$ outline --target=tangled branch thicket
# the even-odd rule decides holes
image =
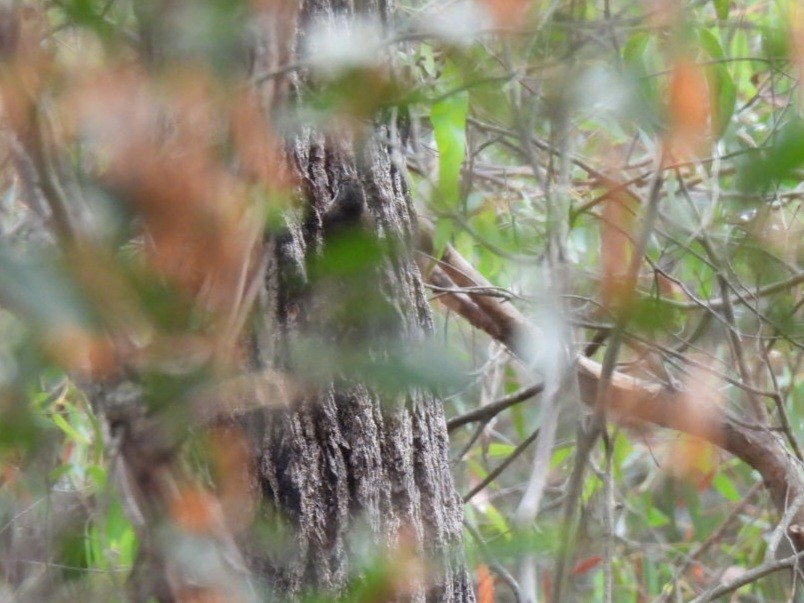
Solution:
[[[804,539],[804,371],[804,219],[804,8],[800,0],[631,2],[491,0],[360,5],[320,1],[9,0],[0,3],[0,564],[0,600],[132,599],[182,600],[300,598],[481,600],[704,601],[735,592],[739,600],[792,600],[800,584]]]

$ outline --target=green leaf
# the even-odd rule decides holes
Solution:
[[[727,500],[731,502],[735,502],[739,500],[740,496],[732,481],[722,472],[715,473],[712,484],[716,491]]]
[[[101,541],[102,536],[98,527],[93,525],[89,527],[84,539],[84,553],[88,566],[97,569],[108,569],[107,561],[103,549],[103,545]]]
[[[468,92],[463,91],[449,96],[438,101],[431,107],[430,118],[439,155],[438,199],[440,207],[447,208],[454,208],[458,205],[460,176],[464,156],[466,139],[465,128],[469,97]]]
[[[485,510],[484,515],[506,540],[511,540],[512,536],[511,531],[505,518],[493,505],[489,505]]]
[[[103,466],[97,465],[88,466],[86,471],[87,475],[92,481],[97,489],[100,490],[104,489],[107,485],[108,477],[106,469]]]
[[[468,466],[470,473],[481,480],[487,477],[488,473],[486,469],[483,465],[476,461],[470,458],[468,461]]]
[[[660,96],[655,75],[663,70],[654,40],[651,35],[640,32],[630,37],[623,49],[623,61],[625,66],[634,80],[638,93],[638,109],[635,117],[640,118],[647,130],[655,130],[660,124]]]
[[[754,72],[753,67],[754,63],[750,61],[736,61],[731,67],[735,82],[743,94],[748,98],[752,97],[757,91],[752,78]],[[735,31],[730,43],[730,56],[735,57],[746,57],[750,56],[750,49],[749,38],[746,32],[742,30]]]
[[[641,300],[634,306],[630,316],[630,321],[633,328],[645,333],[656,333],[677,326],[677,322],[681,319],[680,313],[667,303],[664,299],[652,296]]]
[[[678,506],[685,506],[692,524],[694,532],[694,538],[699,539],[704,537],[707,532],[707,519],[702,511],[700,496],[697,487],[694,483],[687,481],[679,483],[681,498],[677,503]]]
[[[764,26],[762,29],[761,46],[764,57],[771,60],[786,60],[790,55],[790,39],[787,24],[781,14],[781,9],[775,2],[769,2],[767,8],[767,13]]]
[[[550,466],[551,470],[557,468],[562,462],[566,460],[573,451],[573,447],[569,446],[565,446],[555,450],[551,458]]]
[[[62,430],[68,438],[74,442],[84,444],[90,444],[89,439],[83,435],[71,425],[59,414],[53,414],[51,418],[54,424]]]
[[[713,4],[718,20],[724,20],[728,19],[729,13],[730,4],[730,0],[713,0]]]
[[[498,458],[507,457],[511,455],[515,449],[515,446],[509,444],[499,443],[493,443],[489,445],[488,452],[489,457],[494,458]]]
[[[129,527],[121,534],[118,542],[119,558],[119,565],[123,567],[132,567],[133,565],[138,546],[138,542],[133,528]]]
[[[452,219],[444,218],[439,218],[436,223],[434,231],[433,242],[433,256],[436,258],[440,258],[451,239],[454,229],[454,222]]]
[[[706,70],[706,74],[710,92],[712,110],[712,131],[715,140],[719,140],[724,134],[730,123],[735,108],[737,97],[737,91],[736,86],[726,65],[722,63],[709,65]],[[702,28],[699,31],[699,40],[702,48],[713,60],[722,60],[726,58],[724,51],[718,39],[710,30]]]
[[[112,27],[99,15],[100,7],[92,0],[67,0],[59,5],[68,19],[79,25],[86,27],[90,29],[103,38],[110,38],[114,32]]]
[[[708,70],[707,76],[712,96],[713,116],[713,134],[716,141],[722,138],[731,122],[737,99],[737,89],[729,72],[725,65],[712,65]]]
[[[647,509],[647,516],[648,524],[652,527],[660,527],[666,525],[670,522],[669,518],[661,511],[657,508],[652,506]]]
[[[797,118],[792,120],[782,127],[772,147],[763,153],[752,154],[743,166],[741,183],[743,189],[754,191],[761,191],[793,175],[794,170],[804,166],[804,120]]]
[[[66,277],[65,271],[59,269],[56,261],[47,262],[47,258],[30,255],[26,256],[4,247],[0,251],[0,299],[5,307],[24,319],[37,330],[45,331],[65,327],[81,329],[90,325],[90,313],[82,296],[76,285]]]

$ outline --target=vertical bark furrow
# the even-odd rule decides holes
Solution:
[[[277,506],[295,526],[297,542],[294,560],[278,570],[289,594],[299,593],[309,586],[335,591],[344,587],[351,572],[360,572],[348,564],[351,527],[357,524],[368,524],[371,540],[391,547],[404,546],[425,554],[437,568],[427,597],[437,601],[471,601],[471,583],[453,548],[460,543],[462,511],[449,471],[446,428],[441,407],[429,394],[411,392],[407,405],[400,401],[382,403],[369,389],[337,384],[295,409],[282,421],[283,429],[271,431],[276,439],[266,443],[261,463],[265,490],[273,492]],[[423,341],[432,328],[417,268],[405,246],[410,239],[406,200],[398,197],[398,188],[392,185],[387,157],[375,161],[366,177],[372,182],[367,202],[386,233],[395,239],[395,255],[363,278],[371,278],[398,318],[395,329],[401,342]],[[292,290],[293,280],[307,278],[298,253],[315,253],[313,242],[322,236],[308,220],[305,229],[289,228],[279,263],[291,261],[291,278],[278,279],[277,286],[291,290],[279,295],[276,320],[284,324],[288,339],[304,334],[304,324],[328,331],[328,325],[305,313],[326,311],[327,295],[310,304],[309,282]],[[343,157],[341,151],[331,154],[312,149],[306,169],[310,191],[327,199],[308,199],[312,210],[331,201],[330,188],[337,187],[348,169],[325,174],[326,157]],[[373,354],[383,356],[383,341],[368,341]],[[409,598],[417,601],[425,592],[414,587]],[[305,366],[289,366],[303,378]],[[281,365],[288,366],[288,359],[275,359]]]
[[[318,419],[318,440],[324,452],[324,462],[322,474],[324,501],[324,539],[320,544],[322,551],[331,558],[328,579],[335,588],[346,581],[348,574],[348,567],[344,542],[344,538],[350,526],[351,500],[349,470],[344,454],[345,442],[341,431],[336,399],[331,389],[325,396]]]
[[[347,473],[350,479],[350,493],[353,513],[362,515],[374,534],[380,534],[382,522],[381,508],[382,490],[387,478],[382,462],[380,443],[382,425],[377,423],[379,418],[374,412],[374,405],[365,403],[373,398],[365,387],[351,386],[340,395],[336,394],[335,401],[340,415],[339,420],[342,425],[345,436],[344,447],[347,465]]]
[[[416,391],[388,401],[364,385],[336,377],[331,385],[319,388],[304,403],[283,413],[265,414],[270,426],[259,450],[262,488],[291,526],[297,545],[281,560],[255,561],[255,565],[274,577],[286,594],[297,595],[312,587],[337,592],[361,572],[352,555],[366,547],[365,538],[394,554],[396,547],[407,554],[424,554],[434,567],[430,583],[414,580],[395,596],[413,601],[474,601],[470,579],[454,547],[460,545],[462,510],[449,472],[446,427],[441,406],[431,395]],[[266,322],[280,325],[282,345],[274,345],[275,355],[259,350],[269,365],[284,367],[304,379],[307,367],[289,352],[294,341],[323,336],[327,345],[341,345],[346,354],[369,350],[373,358],[391,358],[397,347],[425,340],[432,332],[432,322],[419,272],[410,252],[416,223],[403,174],[393,162],[389,143],[361,142],[356,154],[355,133],[318,132],[308,127],[288,143],[288,158],[303,192],[301,214],[276,240],[276,264],[270,271],[265,299],[277,301],[263,310],[272,314]],[[364,225],[391,250],[379,266],[359,276],[360,283],[345,279],[309,279],[308,266],[328,250],[324,221],[343,184],[357,181],[365,194],[365,208],[371,219]],[[388,21],[388,4],[377,0],[303,0],[300,4],[294,50],[304,47],[307,25],[315,19],[364,14]],[[342,329],[334,303],[361,304],[356,313],[366,324]],[[300,70],[290,75],[292,94],[298,99],[305,96],[306,72]],[[379,299],[383,316],[372,316],[363,289]],[[386,121],[375,124],[381,138],[392,139],[396,134]]]
[[[443,418],[435,409],[436,402],[429,396],[425,395],[420,397],[413,409],[414,419],[414,431],[419,435],[415,448],[417,455],[417,485],[424,494],[424,519],[431,534],[432,543],[434,548],[451,546],[459,536],[461,529],[462,515],[458,504],[447,460],[449,451],[448,442],[445,436],[446,428]],[[434,451],[434,456],[420,454],[423,450]]]
[[[413,441],[410,417],[406,409],[400,405],[394,405],[397,407],[385,409],[385,423],[386,431],[384,435],[383,458],[388,474],[388,483],[391,499],[391,513],[397,516],[397,523],[389,534],[395,540],[406,532],[417,539],[421,538],[420,511],[420,500],[415,485],[414,467],[411,451]]]

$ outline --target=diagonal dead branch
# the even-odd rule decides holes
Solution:
[[[459,416],[451,418],[447,422],[448,431],[451,432],[464,425],[474,422],[481,422],[489,420],[504,410],[531,398],[539,394],[544,390],[544,383],[538,383],[513,393],[487,405],[478,407]]]
[[[779,512],[784,515],[787,504],[804,492],[804,476],[799,465],[778,437],[768,430],[754,429],[732,418],[720,407],[704,404],[694,393],[671,388],[614,371],[608,390],[607,410],[612,416],[638,420],[698,437],[738,457],[759,472]],[[463,317],[471,324],[505,345],[517,357],[525,357],[527,344],[540,336],[539,331],[513,305],[497,298],[471,292],[459,293],[445,293],[438,298],[440,302]],[[451,246],[447,246],[438,265],[426,278],[435,285],[448,289],[452,287],[491,287],[490,283]],[[601,364],[583,355],[575,358],[582,402],[593,408],[602,370]],[[421,229],[422,247],[425,252],[432,253],[432,241],[426,223]],[[790,533],[797,550],[804,548],[804,536]],[[804,510],[798,510],[794,523],[804,523]]]

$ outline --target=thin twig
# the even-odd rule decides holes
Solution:
[[[468,522],[464,521],[464,526],[476,542],[480,550],[483,557],[495,572],[509,587],[513,594],[515,603],[521,603],[524,601],[521,590],[518,584],[511,574],[499,563],[495,559],[493,555],[488,550],[488,548],[479,533]]]
[[[694,599],[689,603],[705,603],[732,592],[742,587],[758,580],[772,573],[785,569],[794,567],[804,556],[804,551],[781,560],[766,563],[746,572],[740,576],[726,583],[710,589]]]
[[[654,603],[667,603],[675,590],[674,586],[681,574],[707,550],[712,546],[720,541],[727,529],[738,515],[742,512],[754,496],[762,487],[762,483],[757,481],[748,491],[738,503],[734,505],[722,522],[715,528],[705,540],[697,545],[687,556],[686,554],[673,573],[673,577],[659,597],[655,599]]]
[[[463,498],[464,503],[468,502],[477,494],[484,489],[505,471],[506,468],[517,458],[538,438],[540,430],[537,428],[511,452],[511,454],[494,469],[478,484],[467,493]]]
[[[579,494],[589,456],[599,437],[604,433],[606,420],[609,410],[610,390],[615,370],[616,361],[625,328],[629,319],[629,314],[621,310],[618,315],[606,349],[596,390],[593,407],[593,415],[588,423],[579,427],[578,435],[579,439],[573,469],[568,487],[570,494],[566,499],[563,516],[565,529],[574,524],[580,496],[571,494],[576,492]],[[624,289],[627,300],[635,289],[639,269],[657,216],[662,184],[662,171],[658,168],[655,173],[642,230],[636,244],[626,277]],[[567,563],[572,553],[575,538],[566,539],[567,546],[563,547],[557,558],[554,572],[555,584],[552,601],[560,603],[568,581]],[[659,158],[659,166],[663,165],[663,157]]]
[[[487,421],[503,411],[513,406],[529,399],[537,395],[543,391],[544,383],[537,383],[484,406],[479,407],[462,415],[449,419],[447,423],[448,431],[451,432],[460,427],[469,423],[480,421]]]

